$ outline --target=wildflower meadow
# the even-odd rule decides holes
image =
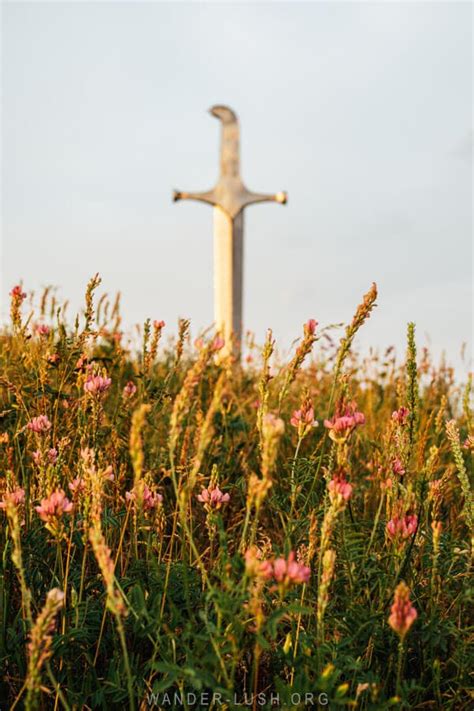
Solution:
[[[1,543],[0,624],[1,709],[61,709],[234,708],[472,709],[472,620],[471,536],[474,515],[469,461],[474,444],[470,406],[472,380],[463,383],[445,362],[434,363],[428,350],[417,347],[415,325],[407,324],[407,351],[397,356],[392,348],[360,358],[354,340],[376,307],[377,287],[372,284],[346,326],[338,328],[307,320],[286,362],[279,357],[271,330],[260,347],[249,337],[241,360],[225,352],[223,338],[208,331],[192,343],[189,322],[180,320],[176,337],[163,321],[146,320],[136,348],[122,331],[120,304],[99,293],[100,280],[96,275],[87,286],[84,310],[71,324],[51,290],[34,297],[21,284],[11,288],[11,319],[0,335],[0,539]]]

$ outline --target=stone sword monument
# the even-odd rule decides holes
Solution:
[[[286,192],[267,194],[250,192],[245,186],[240,175],[239,126],[236,114],[227,106],[217,105],[210,108],[210,113],[222,122],[221,138],[220,171],[218,182],[214,188],[206,192],[197,193],[174,191],[173,200],[191,199],[207,203],[214,207],[214,288],[215,322],[216,330],[223,336],[227,354],[232,350],[237,356],[240,352],[242,333],[243,280],[243,254],[244,208],[255,203],[272,201],[284,204],[287,200]]]

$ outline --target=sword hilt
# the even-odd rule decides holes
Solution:
[[[222,133],[220,163],[220,176],[214,189],[200,193],[177,191],[173,191],[173,202],[190,199],[200,201],[221,208],[232,220],[248,205],[270,201],[282,204],[287,204],[287,193],[282,191],[275,194],[253,193],[246,188],[240,176],[239,149],[239,128],[237,115],[230,108],[222,105],[215,105],[208,111],[222,122]]]

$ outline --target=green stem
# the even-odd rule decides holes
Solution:
[[[129,705],[130,711],[135,711],[135,701],[133,691],[133,683],[130,666],[124,630],[123,626],[122,621],[118,615],[116,617],[117,624],[117,628],[119,635],[122,648],[127,679],[127,685],[129,700]]]
[[[240,542],[239,549],[241,553],[243,553],[245,549],[246,545],[246,536],[248,528],[250,517],[251,510],[249,505],[247,505],[246,510],[246,514]]]
[[[381,514],[382,509],[384,500],[384,494],[382,493],[379,504],[376,514],[371,534],[367,548],[365,554],[365,561],[367,560],[376,532]]]
[[[49,663],[46,663],[46,670],[51,682],[56,690],[56,698],[59,698],[63,706],[66,711],[70,711],[70,707],[67,702],[66,698],[60,687],[59,683],[54,676]]]
[[[88,541],[85,537],[83,556],[81,568],[81,574],[80,585],[79,589],[78,602],[76,606],[76,628],[78,624],[79,614],[79,606],[82,601],[82,597],[84,588],[85,577],[86,563],[87,559]]]
[[[290,514],[289,519],[292,520],[295,506],[296,502],[296,483],[295,479],[296,463],[298,458],[299,452],[303,439],[300,435],[298,441],[293,459],[291,473],[291,503]]]
[[[401,696],[402,669],[403,661],[403,642],[401,639],[398,646],[397,674],[396,679],[396,692],[397,696]]]

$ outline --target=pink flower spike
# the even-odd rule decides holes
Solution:
[[[57,461],[58,457],[58,453],[57,449],[53,448],[50,448],[47,453],[48,458],[50,462],[54,465]]]
[[[40,450],[37,450],[32,453],[32,457],[34,462],[37,466],[40,466],[41,464],[42,458],[42,454]]]
[[[201,494],[197,495],[197,499],[202,503],[206,503],[208,502],[210,498],[209,493],[207,489],[203,489],[201,492]]]
[[[44,336],[44,337],[48,336],[50,332],[50,328],[47,325],[43,324],[37,324],[35,328],[36,334],[40,336]]]
[[[333,441],[340,442],[345,441],[357,426],[365,424],[365,417],[363,413],[357,410],[356,402],[352,402],[337,410],[335,415],[331,420],[325,419],[324,426],[330,430],[329,434]]]
[[[287,561],[283,558],[277,558],[273,564],[273,574],[275,579],[279,582],[283,582],[285,578],[287,570]]]
[[[74,478],[73,481],[68,484],[68,487],[73,495],[77,493],[81,492],[84,490],[85,486],[84,482],[82,478],[78,476],[78,477]]]
[[[278,583],[283,587],[289,587],[294,584],[304,584],[308,582],[310,578],[311,572],[310,568],[296,561],[296,557],[293,550],[289,554],[287,559],[281,557],[276,559],[273,564],[273,576]]]
[[[318,423],[314,418],[314,410],[309,401],[306,400],[300,409],[293,412],[289,423],[298,430],[298,437],[302,438],[308,434],[313,427],[317,427]]]
[[[295,554],[291,553],[288,559],[287,570],[288,576],[292,583],[299,584],[304,584],[309,582],[311,572],[309,567],[299,563],[295,559]],[[291,555],[292,559],[290,560]]]
[[[99,395],[107,391],[112,383],[111,378],[98,375],[89,375],[84,385],[85,392],[94,395]]]
[[[397,410],[392,413],[392,420],[397,423],[401,425],[405,425],[409,414],[410,414],[408,408],[402,406]]]
[[[416,533],[418,525],[418,517],[414,514],[407,514],[403,517],[395,516],[387,522],[386,527],[387,534],[391,540],[399,544],[403,544],[403,541],[412,536]]]
[[[247,575],[254,577],[260,577],[266,579],[273,577],[273,567],[271,562],[267,560],[262,560],[262,552],[254,546],[253,546],[247,550],[244,555],[245,561],[245,567]]]
[[[468,435],[464,441],[462,447],[467,450],[474,451],[474,436],[472,435]]]
[[[361,425],[365,424],[365,415],[361,412],[359,412],[355,411],[353,417],[354,421],[356,425]]]
[[[128,381],[124,388],[123,387],[122,395],[124,399],[130,399],[135,395],[137,391],[137,387],[136,386],[132,381]]]
[[[403,525],[403,538],[407,538],[411,536],[416,532],[418,525],[418,519],[416,515],[412,514],[413,515],[406,515],[402,521]]]
[[[12,492],[5,492],[0,502],[0,509],[6,509],[9,504],[11,504],[16,507],[24,503],[25,499],[25,493],[24,489],[20,487],[16,487]]]
[[[397,456],[392,462],[392,472],[397,475],[402,476],[406,473],[406,471],[400,459]]]
[[[142,495],[143,509],[146,511],[150,511],[155,509],[161,505],[163,498],[161,494],[154,492],[149,488],[147,484],[143,484],[143,490]],[[135,488],[125,493],[125,497],[127,501],[136,501],[138,497],[136,489]]]
[[[346,481],[344,477],[336,476],[328,483],[329,496],[332,502],[337,504],[341,504],[349,500],[352,494],[353,488],[351,484]]]
[[[394,539],[397,534],[398,530],[398,518],[396,517],[387,522],[386,527],[387,532],[390,538]]]
[[[103,477],[108,480],[110,481],[114,481],[114,476],[113,469],[111,465],[110,465],[106,467],[106,468],[102,473]]]
[[[34,418],[26,425],[29,430],[39,434],[45,433],[51,429],[51,423],[46,415],[40,415]]]
[[[224,347],[225,343],[224,339],[220,336],[216,336],[213,341],[211,347],[214,352],[216,352],[220,350]]]
[[[73,505],[65,495],[64,491],[60,490],[57,490],[47,498],[42,499],[40,505],[35,507],[35,509],[42,520],[49,524],[54,522],[64,514],[72,512]]]
[[[15,299],[23,301],[26,297],[27,295],[23,290],[21,285],[17,285],[12,288],[10,295],[13,299]]]
[[[163,499],[162,495],[156,492],[152,492],[145,483],[143,493],[143,506],[145,510],[152,510],[158,507],[162,503]]]
[[[307,334],[314,335],[318,323],[319,322],[314,319],[309,319],[305,324],[304,326],[304,330]]]
[[[77,361],[75,365],[75,370],[80,370],[84,368],[87,364],[87,357],[85,354],[81,354]]]
[[[267,560],[265,560],[260,563],[259,572],[260,575],[267,580],[272,578],[273,576],[273,567],[271,562]]]
[[[411,603],[410,598],[410,593],[409,589],[404,582],[400,582],[395,591],[394,597],[394,601],[391,607],[391,613],[388,620],[390,626],[399,636],[403,640],[418,615],[416,610]]]
[[[290,422],[291,425],[296,428],[300,426],[299,425],[301,421],[301,410],[295,410],[292,415]]]
[[[220,509],[222,505],[228,503],[230,500],[230,495],[221,491],[218,486],[211,488],[203,488],[201,492],[197,497],[198,501],[204,504],[205,508],[209,510],[213,509],[216,510]]]
[[[313,426],[318,425],[314,419],[314,410],[311,406],[309,409],[305,411],[302,409],[294,411],[291,418],[290,422],[293,427],[298,427],[300,423],[303,424]]]
[[[309,425],[314,426],[317,424],[314,418],[314,410],[311,406],[306,412],[304,416],[304,422]]]

